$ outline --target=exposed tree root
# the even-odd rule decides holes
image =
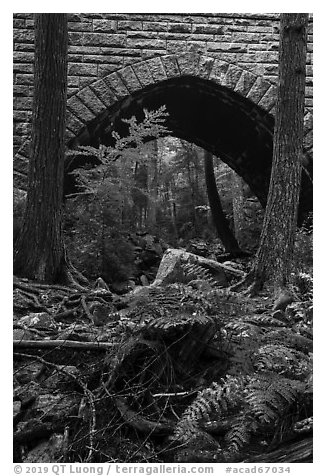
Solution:
[[[131,461],[189,461],[216,462],[216,441],[226,440],[231,431],[239,431],[239,412],[221,411],[217,418],[214,412],[196,421],[195,413],[186,413],[193,403],[195,394],[203,399],[197,409],[211,409],[210,393],[206,391],[213,382],[219,383],[229,370],[231,361],[243,362],[243,351],[224,346],[234,331],[232,327],[224,340],[224,329],[230,329],[224,323],[222,292],[208,295],[214,300],[210,305],[206,297],[187,287],[156,289],[135,306],[127,306],[127,319],[116,320],[116,310],[110,290],[89,288],[86,292],[58,285],[46,285],[17,280],[16,291],[21,284],[26,298],[31,293],[48,306],[51,320],[61,321],[64,334],[56,340],[14,340],[17,370],[15,392],[16,414],[16,449],[28,445],[28,434],[19,433],[20,427],[26,433],[29,422],[34,430],[32,445],[38,445],[38,434],[48,439],[55,430],[54,426],[37,427],[37,421],[33,423],[33,412],[39,408],[38,395],[40,385],[46,403],[51,401],[51,391],[56,388],[64,403],[64,411],[59,430],[61,438],[65,438],[65,447],[60,448],[62,461],[98,462],[127,455]],[[307,461],[311,456],[309,443],[301,445],[302,439],[310,436],[311,426],[309,422],[300,423],[297,428],[291,429],[291,440],[283,441],[284,454],[278,448],[269,454],[274,458],[284,458],[288,447],[291,461]],[[311,351],[312,341],[305,336],[289,335],[290,328],[275,328],[273,323],[266,323],[267,339],[273,340],[275,336],[290,347],[307,354]],[[93,318],[94,308],[100,302],[112,315],[113,332],[109,324],[103,332],[104,342],[97,342],[98,328],[88,325],[88,319]],[[174,437],[176,429],[184,415],[185,429],[194,430],[193,440],[186,442],[180,437]],[[267,448],[257,448],[255,440],[245,453],[240,451],[231,456],[235,462],[253,455],[253,447],[256,454]],[[239,307],[243,312],[244,298],[232,296],[236,302],[229,304],[230,295],[225,293],[230,312]],[[46,367],[40,378],[34,377],[33,372],[39,372],[38,367],[27,369],[31,359],[39,361]],[[67,340],[63,337],[78,335],[79,329],[91,342]],[[55,420],[60,413],[55,404],[47,410],[47,416]],[[26,389],[19,382],[27,376],[32,384],[25,397]],[[246,291],[256,282],[246,277],[242,282]],[[256,301],[245,306],[245,317],[257,305]],[[29,331],[30,320],[21,319],[24,330]],[[27,407],[24,402],[31,394],[35,403]],[[310,393],[304,415],[310,415]],[[50,317],[40,315],[40,328]],[[64,370],[65,364],[77,368],[77,374],[71,369]],[[65,328],[64,317],[74,316]],[[118,445],[127,445],[128,449],[114,450]],[[257,454],[251,461],[258,461],[263,455]],[[69,378],[63,380],[57,373],[64,373]],[[38,349],[43,349],[43,358],[38,356]],[[178,452],[181,447],[190,454]],[[261,336],[261,345],[265,347],[265,342]],[[46,361],[45,352],[52,361]],[[69,432],[66,426],[69,421]],[[43,335],[49,338],[49,333]]]
[[[88,305],[87,307],[85,296],[82,296],[81,299],[81,304],[84,310],[86,315],[90,321],[91,322],[93,323],[93,319],[92,315],[89,310]]]
[[[74,266],[70,263],[66,265],[66,269],[63,272],[63,280],[65,283],[73,288],[83,292],[87,292],[90,290],[85,286],[89,285],[89,283],[87,279],[77,270],[73,267]]]
[[[241,293],[245,296],[252,297],[256,296],[258,293],[262,288],[262,280],[259,279],[255,277],[255,273],[251,270],[244,278],[237,283],[236,283],[229,288],[231,292],[237,292]]]

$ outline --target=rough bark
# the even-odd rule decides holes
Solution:
[[[237,255],[241,251],[234,235],[230,228],[228,221],[223,210],[217,188],[214,171],[213,160],[213,155],[209,152],[205,150],[205,177],[207,190],[207,194],[211,212],[213,222],[218,235],[222,242],[225,248],[225,251],[233,255]]]
[[[177,240],[179,236],[177,222],[177,209],[175,199],[175,187],[174,180],[173,178],[167,186],[168,203],[169,203],[170,214],[173,232],[174,234],[174,238]]]
[[[188,184],[190,192],[190,205],[191,219],[196,235],[198,234],[198,227],[196,209],[196,196],[195,183],[192,164],[194,151],[193,146],[189,145],[186,141],[181,141],[181,143],[185,152],[187,178],[188,180]]]
[[[238,243],[240,241],[241,233],[243,225],[244,218],[243,217],[244,197],[243,192],[243,182],[241,177],[234,171],[232,171],[232,201],[233,213],[234,233],[235,237]]]
[[[41,281],[52,282],[59,280],[65,266],[65,256],[61,225],[61,213],[63,193],[64,163],[64,145],[67,81],[67,51],[68,39],[66,14],[35,14],[35,48],[32,140],[29,169],[27,198],[25,214],[21,233],[16,245],[14,259],[14,273]]]
[[[254,265],[250,275],[254,282],[254,288],[260,289],[267,280],[272,283],[277,293],[287,286],[290,276],[294,247],[301,179],[303,151],[304,112],[306,61],[306,45],[308,14],[289,13],[281,14],[280,29],[279,64],[279,76],[273,149],[273,161],[268,198],[259,247]]]
[[[234,291],[245,289],[246,293],[253,295],[263,287],[265,283],[269,283],[273,286],[276,297],[280,295],[287,290],[293,260],[294,244],[300,191],[303,155],[304,110],[305,92],[306,53],[308,14],[294,14],[281,14],[280,27],[279,66],[279,76],[273,148],[273,160],[269,190],[259,247],[254,264],[245,279],[230,288]]]

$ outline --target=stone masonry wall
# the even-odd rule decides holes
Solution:
[[[182,55],[186,52],[199,53],[235,64],[274,83],[277,81],[278,64],[279,14],[127,14],[111,13],[99,14],[68,14],[69,44],[68,67],[68,97],[73,96],[86,86],[111,73],[143,60],[168,54]],[[13,17],[14,59],[14,147],[15,153],[30,134],[30,129],[33,89],[34,32],[33,14],[17,14]],[[312,18],[309,23],[306,92],[306,108],[312,111]]]

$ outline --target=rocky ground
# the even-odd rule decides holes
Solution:
[[[114,461],[135,462],[188,461],[215,461],[219,452],[200,443],[201,451],[188,449],[186,454],[177,450],[173,438],[178,420],[197,394],[228,373],[230,363],[220,342],[222,329],[230,323],[246,316],[265,324],[264,332],[283,329],[300,339],[300,349],[307,356],[312,352],[312,306],[309,298],[291,304],[286,311],[272,309],[272,301],[266,294],[251,300],[228,291],[229,285],[243,276],[245,267],[240,260],[221,264],[211,259],[181,250],[166,250],[155,280],[151,285],[135,286],[125,294],[117,294],[111,291],[101,279],[83,291],[57,285],[48,286],[14,278],[14,398],[13,402],[14,422],[14,461],[19,462]],[[312,452],[310,414],[288,440],[286,451],[275,446],[269,457],[277,461],[284,461],[284,451],[290,461],[310,461]],[[264,461],[260,441],[239,459]],[[213,445],[218,442],[215,435]]]

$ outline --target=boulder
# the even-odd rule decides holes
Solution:
[[[36,445],[33,449],[31,449],[23,460],[24,463],[49,463],[58,462],[62,460],[62,455],[64,451],[65,443],[63,434],[55,433],[47,440],[42,441]]]
[[[30,362],[20,368],[15,372],[15,376],[18,382],[22,385],[36,380],[41,374],[44,368],[43,364],[37,361],[33,362]]]
[[[35,401],[27,411],[24,418],[27,421],[34,418],[41,420],[45,418],[48,421],[56,422],[57,421],[64,421],[72,415],[76,415],[77,414],[80,401],[80,396],[76,393],[71,392],[69,393],[58,393],[52,392],[50,393],[42,394],[38,395]]]
[[[30,313],[27,315],[20,318],[18,322],[21,326],[28,327],[32,327],[36,329],[43,329],[47,330],[50,328],[56,328],[56,324],[54,320],[49,314],[45,312],[40,312],[42,313]]]
[[[17,417],[19,414],[21,410],[22,405],[21,402],[22,401],[17,400],[13,402],[13,419],[17,418]]]
[[[141,275],[140,277],[140,281],[143,287],[144,286],[148,286],[149,284],[148,277],[147,279],[146,275]]]
[[[62,369],[62,372],[56,370],[51,373],[46,379],[44,379],[43,385],[46,389],[56,391],[60,386],[65,385],[71,382],[74,377],[78,377],[80,373],[76,366],[69,365],[61,365],[57,367]]]
[[[175,282],[186,283],[198,279],[206,279],[213,285],[227,287],[230,279],[239,278],[244,276],[243,272],[224,265],[213,260],[202,257],[185,251],[180,249],[167,249],[164,254],[155,279],[151,286],[167,285]]]
[[[19,329],[13,329],[13,340],[17,340],[21,341],[26,340],[31,340],[35,338],[35,335],[31,332],[25,329],[17,328]]]

